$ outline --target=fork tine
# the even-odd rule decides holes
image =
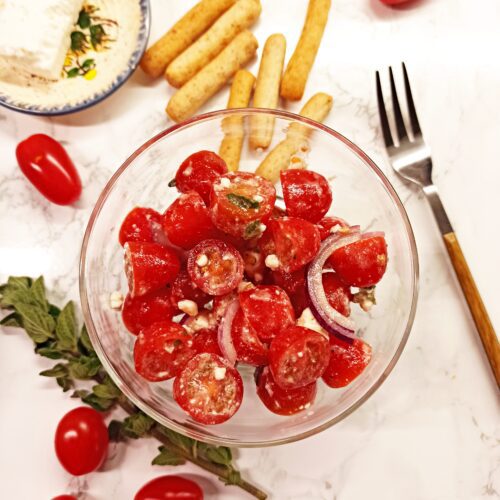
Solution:
[[[389,71],[391,90],[393,104],[393,108],[396,126],[397,134],[398,138],[400,142],[404,139],[408,138],[398,99],[394,79],[392,69],[393,68],[389,67]]]
[[[418,119],[412,95],[408,76],[406,68],[404,61],[402,64],[404,79],[405,91],[409,114],[410,121],[414,136],[421,135],[421,130]]]
[[[394,146],[394,144],[391,133],[383,97],[380,79],[379,73],[380,72],[376,71],[376,86],[378,106],[380,119],[383,135],[384,140],[386,147]]]

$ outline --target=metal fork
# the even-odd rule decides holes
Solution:
[[[404,179],[418,186],[425,194],[429,202],[441,233],[457,277],[467,302],[498,387],[500,387],[500,346],[494,329],[461,249],[458,241],[435,186],[432,181],[432,162],[430,150],[424,140],[417,116],[406,68],[404,62],[402,65],[409,123],[411,127],[411,138],[408,134],[402,114],[396,90],[392,69],[389,67],[389,74],[397,142],[395,142],[390,127],[384,102],[379,72],[376,72],[376,86],[379,114],[383,136],[389,160],[395,172]]]

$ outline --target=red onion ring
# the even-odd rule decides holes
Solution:
[[[237,298],[229,303],[219,325],[218,332],[218,344],[223,355],[230,364],[234,366],[237,358],[236,351],[232,340],[231,329],[233,320],[239,308],[239,301]]]
[[[354,243],[362,238],[357,228],[351,226],[351,231],[346,234],[335,233],[325,239],[322,243],[317,255],[310,265],[308,270],[306,283],[307,285],[307,291],[311,304],[311,310],[313,314],[322,327],[326,329],[329,333],[339,334],[349,338],[356,338],[355,331],[355,326],[353,320],[344,316],[334,309],[329,303],[323,286],[322,279],[323,268],[326,261],[333,252],[344,246]]]

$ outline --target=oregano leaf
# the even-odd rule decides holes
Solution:
[[[123,431],[126,436],[135,439],[142,437],[149,432],[149,431],[154,424],[154,421],[148,416],[142,412],[138,412],[124,419],[123,426]]]
[[[55,333],[58,341],[57,345],[61,350],[74,351],[76,350],[77,339],[76,328],[76,319],[73,302],[69,301],[62,310],[57,319]]]
[[[12,313],[6,316],[1,320],[0,319],[0,324],[1,326],[10,327],[15,327],[22,328],[22,322],[20,316],[15,312]]]
[[[229,485],[236,485],[241,484],[241,475],[239,471],[235,469],[231,468],[229,472],[228,473],[227,478],[219,478],[224,484]]]
[[[186,451],[190,451],[195,444],[195,440],[164,427],[162,427],[161,430],[164,435],[168,438],[171,443]]]
[[[123,433],[123,424],[121,421],[115,420],[111,420],[108,425],[108,434],[109,440],[113,442],[117,442],[124,441],[125,437]]]
[[[226,447],[220,446],[216,446],[208,445],[204,443],[199,443],[198,448],[199,454],[208,460],[214,463],[227,466],[231,465],[232,459],[232,454],[230,449]]]
[[[32,284],[30,288],[31,303],[38,306],[46,312],[49,312],[49,304],[46,298],[45,285],[43,276],[38,277]]]
[[[160,453],[153,459],[152,464],[153,465],[165,466],[168,465],[172,466],[185,464],[186,460],[174,451],[169,449],[164,446],[160,446],[158,449]]]
[[[83,380],[92,378],[98,373],[102,365],[97,357],[93,356],[83,356],[83,355],[78,358],[73,360],[69,362],[69,372],[72,378]]]
[[[79,14],[78,20],[77,23],[79,27],[83,29],[87,29],[90,25],[91,24],[91,20],[90,16],[86,10],[82,9]]]
[[[64,354],[58,349],[53,347],[38,347],[34,349],[36,353],[44,357],[55,360],[64,358]]]
[[[47,377],[64,377],[68,375],[68,370],[67,365],[59,363],[50,368],[39,373],[39,375]]]
[[[65,376],[66,377],[60,377],[56,378],[56,380],[58,384],[63,390],[63,392],[67,392],[72,386],[73,384],[72,380]]]
[[[240,208],[245,210],[252,209],[259,209],[260,203],[247,197],[242,195],[238,195],[233,193],[226,194],[227,200],[236,206]]]
[[[34,342],[38,344],[46,341],[50,338],[54,338],[55,321],[52,316],[38,307],[24,303],[17,303],[15,306],[17,311],[22,319],[23,327]]]
[[[91,393],[81,398],[83,402],[87,404],[96,410],[103,412],[108,410],[115,404],[114,400],[100,398],[94,394]]]
[[[85,323],[82,327],[79,340],[79,350],[84,354],[90,354],[95,352],[91,343]]]
[[[106,399],[115,399],[120,396],[121,392],[116,386],[112,386],[107,384],[100,384],[93,386],[92,390],[95,395],[101,398]]]

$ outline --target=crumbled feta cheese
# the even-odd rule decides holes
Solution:
[[[237,289],[239,293],[250,289],[254,288],[254,287],[253,283],[246,281],[241,281],[239,284]]]
[[[330,228],[330,233],[332,233],[332,234],[342,230],[342,226],[340,224],[336,224]]]
[[[253,200],[259,203],[260,203],[265,200],[264,199],[261,195],[260,195],[257,194],[253,196]]]
[[[220,185],[226,188],[229,188],[231,184],[231,183],[230,179],[226,178],[227,177],[222,177],[220,180]]]
[[[261,223],[259,226],[259,229],[262,234],[266,229],[267,227],[265,224]]]
[[[202,254],[198,256],[196,260],[196,264],[200,267],[206,266],[208,263],[208,258],[206,254]]]
[[[192,166],[190,166],[186,168],[183,173],[184,176],[188,176],[192,174],[193,169]]]
[[[180,300],[177,305],[179,309],[190,316],[196,316],[198,313],[198,306],[195,301],[189,300]]]
[[[303,310],[303,311],[300,317],[297,321],[297,325],[315,331],[324,335],[328,336],[328,334],[321,326],[317,321],[311,311],[309,307]],[[300,354],[302,353],[298,353],[299,357],[301,357]]]
[[[226,368],[224,367],[215,367],[214,370],[214,377],[216,380],[220,380],[224,379],[226,372]]]
[[[266,257],[265,261],[265,265],[272,270],[275,270],[279,268],[280,264],[280,262],[276,254],[271,254]]]
[[[120,310],[123,304],[124,298],[121,292],[117,291],[115,291],[110,294],[109,300],[110,306],[113,309]]]

